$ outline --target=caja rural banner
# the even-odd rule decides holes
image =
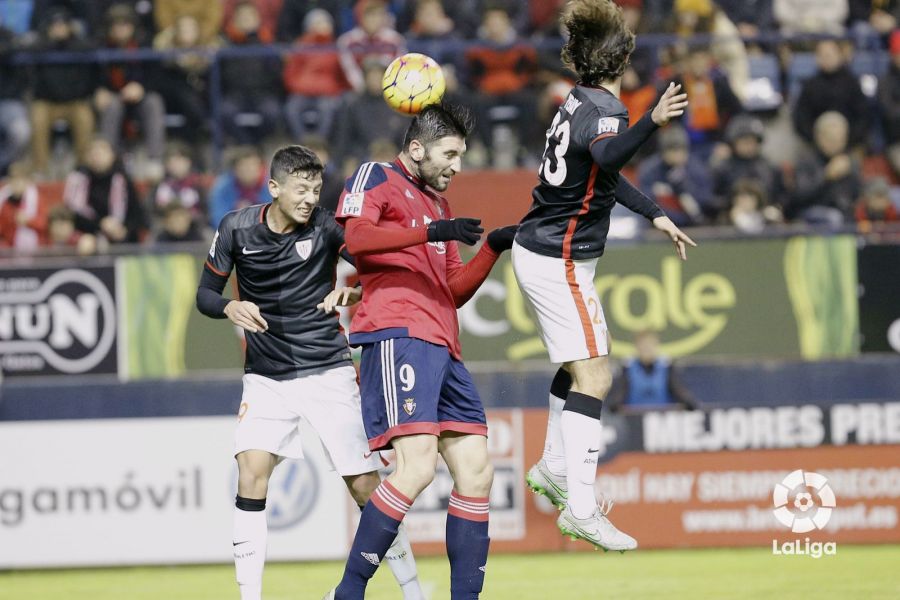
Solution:
[[[686,263],[676,257],[670,244],[649,243],[632,246],[612,246],[599,261],[595,282],[612,339],[612,356],[633,356],[633,335],[646,329],[660,333],[663,353],[675,357],[690,355],[711,356],[800,357],[807,359],[851,356],[858,353],[858,310],[856,290],[856,245],[854,236],[830,237],[799,237],[783,240],[706,241],[690,251]],[[529,308],[517,286],[508,254],[504,254],[489,278],[460,313],[463,354],[467,360],[517,360],[546,356]],[[598,319],[600,307],[588,307]]]

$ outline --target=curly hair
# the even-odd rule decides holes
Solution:
[[[635,46],[635,35],[627,27],[624,22],[621,9],[610,0],[570,0],[563,11],[562,21],[569,33],[569,38],[562,50],[562,60],[566,67],[576,73],[582,85],[595,86],[604,81],[615,80],[624,73],[630,56]]]

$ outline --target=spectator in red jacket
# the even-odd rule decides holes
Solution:
[[[387,3],[383,0],[359,0],[354,10],[358,26],[339,37],[337,43],[345,76],[355,91],[363,93],[366,87],[365,78],[362,66],[364,61],[371,59],[381,60],[387,62],[406,52],[406,44],[402,35],[393,29]]]
[[[334,115],[340,104],[342,94],[351,89],[341,65],[337,51],[301,51],[287,58],[283,72],[284,84],[289,95],[285,108],[286,118],[290,132],[296,140],[303,140],[310,134],[328,137]],[[295,41],[300,45],[330,45],[335,42],[333,17],[325,9],[315,9],[306,14],[304,34]]]
[[[28,171],[22,163],[14,163],[10,168],[8,180],[0,187],[0,247],[11,247],[19,250],[32,251],[45,241],[47,230],[47,209],[41,201],[38,188],[28,176]]]
[[[864,192],[855,209],[855,218],[861,231],[870,230],[873,225],[884,223],[900,223],[900,212],[893,203],[890,196],[890,187],[885,179],[879,177],[871,180],[865,187]]]
[[[488,7],[485,11],[479,36],[479,42],[468,50],[465,55],[469,87],[477,92],[475,103],[479,125],[478,129],[486,148],[492,147],[492,108],[499,105],[509,106],[515,108],[515,117],[511,119],[515,129],[522,137],[521,141],[528,149],[528,153],[537,156],[542,151],[544,140],[539,122],[534,116],[537,110],[537,95],[530,87],[534,82],[538,64],[536,50],[520,38],[507,11],[498,5]]]

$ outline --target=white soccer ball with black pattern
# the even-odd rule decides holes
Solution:
[[[426,106],[440,101],[446,89],[444,74],[439,64],[429,56],[417,53],[409,53],[395,59],[387,68],[383,77],[383,96],[388,105],[398,112],[409,115],[416,114]]]

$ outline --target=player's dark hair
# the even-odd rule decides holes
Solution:
[[[582,85],[597,86],[602,82],[615,80],[623,74],[627,66],[629,58],[635,47],[635,36],[627,27],[624,22],[621,9],[610,0],[570,0],[563,11],[562,22],[569,33],[569,38],[562,50],[561,56],[565,66],[577,74]]]
[[[455,136],[466,139],[474,128],[474,118],[470,110],[462,105],[443,102],[426,106],[415,116],[404,137],[403,148],[407,151],[412,140],[417,140],[425,146],[445,137]]]
[[[304,146],[293,145],[279,148],[273,157],[270,169],[270,178],[280,183],[284,182],[287,176],[298,175],[308,179],[320,174],[324,171],[324,165],[314,151]]]

